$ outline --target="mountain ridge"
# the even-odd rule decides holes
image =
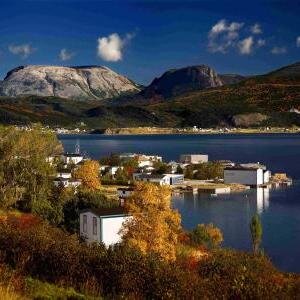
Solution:
[[[100,66],[69,66],[31,65],[19,66],[9,71],[4,79],[0,84],[0,95],[5,96],[22,96],[26,95],[49,96],[55,96],[77,100],[100,100],[117,97],[123,94],[137,92],[141,89],[133,81],[117,73],[106,67]]]

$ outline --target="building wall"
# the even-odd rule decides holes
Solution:
[[[84,238],[88,243],[97,242],[101,242],[100,237],[100,218],[96,215],[90,212],[80,213],[80,236]],[[93,232],[93,217],[96,217],[97,219],[97,233],[96,236]],[[83,215],[86,215],[87,217],[87,232],[84,232],[83,229]]]
[[[269,183],[271,175],[271,172],[267,170],[267,171],[264,172],[264,183]]]
[[[100,217],[90,212],[80,213],[80,236],[84,238],[87,243],[97,242],[98,243],[103,242],[107,247],[121,241],[121,236],[119,233],[122,227],[123,222],[129,218],[128,216],[110,216]],[[83,230],[83,219],[85,214],[87,217],[87,229],[85,233]],[[93,229],[93,217],[96,217],[97,221],[97,231],[95,235]]]
[[[129,190],[118,190],[118,196],[121,198],[126,198],[130,197],[133,193],[133,191]]]
[[[196,164],[206,162],[208,162],[208,155],[196,154],[184,154],[180,156],[180,162],[185,163]]]
[[[226,170],[225,168],[224,173],[224,183],[237,183],[247,185],[251,185],[255,186],[256,185],[260,185],[264,183],[263,173],[263,169],[247,170]]]
[[[101,237],[102,241],[107,247],[116,243],[120,242],[122,237],[121,236],[120,231],[124,222],[129,218],[127,216],[123,216],[117,217],[107,216],[109,217],[102,217],[101,220]]]

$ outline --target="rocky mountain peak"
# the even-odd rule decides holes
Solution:
[[[56,96],[64,98],[69,98],[77,100],[99,100],[117,97],[118,95],[139,91],[139,87],[129,79],[117,73],[106,67],[98,66],[74,66],[68,67],[60,66],[28,65],[26,66],[20,66],[9,71],[4,79],[0,84],[0,95],[7,96],[31,95],[44,96]]]
[[[172,97],[188,91],[194,90],[198,90],[215,87],[222,86],[223,82],[222,81],[214,70],[208,66],[204,65],[200,65],[198,66],[191,66],[183,68],[177,69],[172,69],[166,72],[159,78],[155,78],[149,86],[142,92],[143,96],[148,97],[152,97],[156,95],[159,95],[165,98]]]

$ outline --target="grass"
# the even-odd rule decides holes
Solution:
[[[76,292],[73,288],[65,288],[59,287],[56,285],[41,281],[30,278],[26,278],[26,293],[30,298],[31,299],[41,299],[54,300],[61,299],[84,300],[98,300],[102,299],[98,297],[97,298],[90,296],[85,295],[81,293]]]

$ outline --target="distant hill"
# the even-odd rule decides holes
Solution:
[[[236,74],[219,74],[219,76],[223,84],[223,85],[234,84],[238,83],[246,79],[248,77]]]
[[[54,96],[63,98],[67,98],[75,100],[100,100],[117,97],[121,95],[140,91],[139,87],[129,79],[116,73],[108,68],[99,66],[78,66],[72,67],[50,66],[42,66],[31,65],[27,66],[20,66],[8,72],[7,75],[0,84],[0,95],[5,96],[12,96],[12,97],[28,95],[45,96]]]
[[[194,66],[177,69],[173,69],[166,72],[160,77],[153,80],[152,83],[141,92],[140,95],[146,98],[157,97],[170,98],[181,94],[188,91],[199,90],[209,88],[218,87],[223,85],[222,81],[214,70],[208,66],[204,65]]]
[[[299,77],[300,75],[300,62],[296,62],[296,63],[286,66],[266,74],[266,76],[277,77]]]

